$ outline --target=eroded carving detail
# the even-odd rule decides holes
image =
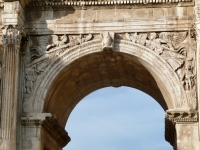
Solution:
[[[101,35],[102,43],[102,47],[103,51],[112,51],[113,50],[114,42],[114,33],[109,32],[105,32],[100,34]]]
[[[82,35],[76,36],[71,36],[70,43],[69,42],[69,47],[70,47],[81,44],[83,43],[91,40],[93,36],[91,35],[93,34],[90,34],[84,37],[84,35],[80,34]]]
[[[21,44],[21,39],[24,34],[23,30],[20,28],[16,26],[10,25],[6,26],[3,26],[2,29],[2,40],[4,45],[10,44],[14,44],[19,45]]]
[[[163,32],[155,33],[157,32],[145,33],[126,33],[125,35],[126,39],[134,43],[136,43],[147,47],[151,49],[156,53],[165,59],[167,63],[171,66],[178,76],[185,90],[187,96],[188,102],[187,100],[188,106],[192,109],[196,109],[196,67],[195,63],[196,51],[196,43],[194,34],[191,34],[193,33],[189,31],[186,31],[182,32]]]
[[[123,34],[123,37],[119,39],[125,38],[138,46],[140,45],[145,46],[151,49],[155,53],[157,57],[161,57],[165,60],[178,76],[180,80],[180,85],[182,85],[185,91],[187,98],[184,102],[180,102],[179,107],[183,105],[192,109],[196,109],[196,81],[195,58],[195,48],[196,42],[194,38],[189,36],[188,31],[183,32],[163,32],[141,33],[129,33]],[[32,42],[35,43],[31,50],[32,54],[36,54],[31,56],[31,61],[26,66],[26,75],[25,90],[27,95],[31,96],[34,90],[34,85],[37,80],[37,76],[44,72],[48,65],[50,60],[52,60],[52,65],[54,64],[54,60],[58,61],[63,58],[67,55],[69,55],[68,61],[69,60],[76,55],[79,56],[79,53],[72,54],[73,51],[77,49],[77,45],[81,45],[79,47],[80,50],[88,46],[90,47],[89,40],[93,39],[97,42],[101,42],[104,51],[113,51],[114,42],[114,38],[118,38],[119,34],[116,34],[116,37],[114,37],[114,33],[110,32],[106,32],[101,34],[100,39],[96,40],[99,36],[94,34],[94,38],[92,34],[86,35],[67,35],[67,39],[65,34],[59,38],[56,37],[55,42],[51,48],[47,50],[48,43],[39,36],[38,41],[44,41],[42,42]],[[38,45],[40,53],[33,53],[36,49]],[[60,39],[65,39],[63,41]]]
[[[27,58],[25,67],[25,73],[24,94],[24,99],[23,108],[24,112],[26,112],[30,109],[29,106],[31,102],[29,98],[30,98],[33,93],[34,89],[35,83],[40,74],[45,71],[51,61],[50,57],[51,53],[55,53],[56,57],[61,54],[69,48],[78,45],[80,45],[89,41],[93,38],[93,34],[85,35],[79,35],[77,36],[73,35],[69,37],[65,34],[64,35],[60,37],[56,35],[52,35],[51,37],[53,37],[53,41],[49,44],[48,44],[51,39],[47,36],[33,37],[31,37],[30,44],[30,48],[28,53],[27,54]],[[58,48],[62,50],[61,47],[64,47],[64,51],[60,52],[61,51],[57,51],[53,51]]]
[[[52,44],[48,45],[47,46],[47,50],[51,49],[49,48],[58,47],[64,45],[65,45],[68,40],[68,38],[66,34],[63,35],[63,36],[59,38],[60,37],[56,35],[52,35]]]
[[[57,48],[58,47],[64,46],[68,48],[68,47],[72,47],[86,42],[91,40],[93,37],[93,35],[91,34],[87,35],[83,35],[81,34],[78,36],[73,35],[69,37],[65,34],[64,35],[60,37],[58,35],[54,35],[50,36],[52,37],[52,43],[48,45],[47,46],[46,50],[49,51],[53,48]]]

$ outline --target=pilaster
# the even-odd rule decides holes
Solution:
[[[174,150],[199,150],[198,130],[198,116],[197,111],[181,110],[169,110],[166,112],[165,127],[165,138],[174,148]]]
[[[1,82],[2,90],[1,115],[1,138],[2,142],[0,144],[0,149],[3,150],[16,150],[17,148],[17,132],[18,126],[17,124],[19,115],[18,110],[18,106],[19,98],[18,100],[19,90],[19,54],[21,42],[21,39],[23,35],[23,26],[24,22],[23,9],[18,1],[13,1],[15,2],[5,2],[4,5],[4,9],[2,17],[2,21],[3,25],[2,30],[3,55],[2,66],[2,84]]]
[[[8,25],[10,26],[4,26],[2,30],[3,32],[2,38],[3,40],[4,49],[3,53],[2,72],[2,103],[1,124],[1,131],[2,129],[1,137],[3,141],[1,145],[1,147],[5,150],[10,149],[15,150],[16,148],[17,121],[18,109],[17,110],[18,104],[18,90],[19,68],[19,51],[21,40],[22,34],[20,28],[17,27],[12,25]]]

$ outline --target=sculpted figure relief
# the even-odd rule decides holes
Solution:
[[[35,65],[30,64],[26,66],[25,73],[25,93],[31,95],[33,92],[34,87],[34,83],[36,82],[38,75],[39,75],[43,72],[44,72],[48,65],[48,62],[50,61],[46,60],[44,61],[38,63],[40,64],[33,64]],[[30,65],[32,66],[29,66]]]
[[[140,34],[136,33],[132,34],[133,35],[126,33],[126,39],[128,39],[130,41],[143,45],[151,49],[156,53],[160,55],[170,64],[172,68],[176,71],[182,67],[183,67],[185,60],[187,57],[187,51],[185,45],[180,45],[179,43],[183,42],[186,38],[187,34],[187,32],[176,34],[172,32],[163,32],[159,33],[151,32],[153,33],[148,33],[148,35],[148,36],[145,37],[145,35],[147,35],[147,34]],[[141,44],[141,39],[145,39],[145,40],[144,44]]]
[[[26,89],[25,93],[28,94],[32,94],[33,93],[33,89],[34,83],[35,82],[37,77],[35,72],[34,69],[35,68],[29,67],[31,68],[26,68],[25,71],[25,79],[26,77],[25,84],[25,89]]]
[[[71,36],[71,37],[70,41],[69,46],[70,47],[81,44],[83,43],[91,40],[93,36],[91,35],[93,34],[90,34],[85,37],[81,34],[82,35],[76,36]]]
[[[196,107],[196,71],[195,58],[196,44],[194,35],[191,35],[187,33],[191,31],[186,31],[182,32],[162,32],[158,33],[154,32],[149,33],[132,33],[134,34],[126,33],[125,35],[126,39],[134,43],[136,43],[147,47],[165,59],[166,61],[173,69],[177,74],[180,80],[180,82],[185,90],[187,97],[187,103],[191,109],[195,109]],[[145,37],[145,41],[144,44],[140,42],[140,40],[142,36],[140,35],[143,35],[143,39]],[[149,36],[144,36],[145,34]]]
[[[167,42],[159,38],[157,38],[157,34],[154,32],[152,33],[151,34],[150,32],[149,37],[146,41],[146,46],[151,49],[153,50],[160,55],[161,53],[162,55],[164,48],[160,45],[163,44],[167,44]]]
[[[131,42],[140,44],[144,45],[146,42],[147,37],[147,33],[141,34],[139,34],[136,32],[133,34],[126,33],[125,35],[127,40],[131,41]]]
[[[65,34],[59,39],[60,38],[56,35],[52,35],[52,44],[47,45],[47,50],[51,49],[49,48],[58,47],[64,45],[65,45],[68,40],[68,38],[66,34]]]
[[[60,37],[58,35],[54,35],[50,36],[52,37],[52,43],[47,45],[46,50],[49,51],[53,48],[58,47],[65,45],[67,46],[65,47],[70,47],[84,43],[91,40],[93,36],[91,35],[93,34],[90,34],[86,36],[85,36],[81,34],[79,36],[75,36],[73,35],[69,38],[65,33],[64,35]]]
[[[185,74],[183,80],[183,84],[185,88],[185,89],[189,91],[189,90],[193,90],[195,85],[195,75],[193,69],[193,67],[189,65],[186,65],[185,68]]]
[[[109,32],[105,32],[100,34],[102,41],[102,45],[103,51],[112,51],[113,50],[114,42],[114,33]]]
[[[48,51],[49,51],[53,48],[63,46],[65,45],[66,47],[67,48],[84,43],[92,39],[93,37],[92,33],[85,36],[83,35],[75,36],[71,36],[70,40],[66,34],[64,34],[64,35],[60,37],[57,35],[52,35],[52,43],[50,44],[48,44],[48,38],[47,36],[33,37],[31,38],[30,43],[30,48],[28,54],[30,59],[28,60],[27,60],[25,72],[25,93],[30,95],[33,93],[34,85],[36,81],[38,76],[43,72],[44,72],[48,65],[50,61]]]

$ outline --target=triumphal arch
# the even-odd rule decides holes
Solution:
[[[69,142],[70,138],[64,128],[71,112],[82,98],[94,91],[101,88],[111,86],[115,87],[126,86],[136,88],[152,96],[166,112],[165,123],[165,139],[177,150],[200,150],[200,132],[199,116],[200,96],[200,0],[195,0],[0,0],[1,34],[0,66],[1,70],[0,127],[0,150],[60,150]]]

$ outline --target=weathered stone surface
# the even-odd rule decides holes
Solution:
[[[120,1],[104,0],[78,1],[58,0],[54,1],[46,0],[27,0],[13,1],[5,0],[0,2],[0,22],[2,26],[0,59],[1,75],[1,114],[0,120],[1,124],[0,150],[61,150],[70,140],[64,127],[71,112],[83,97],[98,89],[109,86],[117,87],[126,86],[136,88],[152,96],[166,112],[166,140],[177,150],[199,150],[199,99],[200,95],[199,88],[200,83],[199,76],[199,62],[200,48],[199,44],[200,26],[199,3],[191,0],[184,1],[180,0],[175,1],[161,0],[126,0]]]

